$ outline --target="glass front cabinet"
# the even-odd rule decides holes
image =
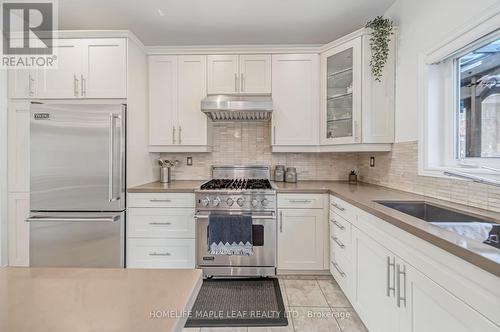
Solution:
[[[363,148],[382,148],[374,144],[387,143],[393,143],[394,139],[394,66],[392,44],[391,51],[381,82],[375,81],[371,74],[369,63],[371,56],[368,33],[363,34],[342,43],[335,44],[321,54],[321,145],[364,144]]]

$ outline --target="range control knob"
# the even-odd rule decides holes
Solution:
[[[253,199],[251,202],[251,203],[253,207],[257,207],[257,206],[259,203],[260,202],[256,199]]]
[[[209,205],[210,201],[209,197],[204,197],[206,198],[201,199],[201,204],[206,207],[207,206]]]
[[[231,198],[227,198],[226,202],[228,206],[232,206],[234,204],[234,200]]]
[[[212,201],[213,206],[217,206],[219,205],[221,201],[219,197],[216,197],[213,201],[213,203]]]
[[[267,206],[269,203],[270,202],[266,199],[263,199],[261,202],[262,206]]]
[[[244,199],[240,197],[240,198],[237,199],[237,204],[241,207],[242,207],[244,203]]]

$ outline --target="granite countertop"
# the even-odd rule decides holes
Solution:
[[[183,313],[191,309],[202,283],[201,270],[111,269],[49,268],[0,268],[0,331],[107,331],[111,332],[162,331],[181,331],[187,318]],[[163,313],[158,316],[158,311],[170,313],[169,317]]]
[[[474,265],[500,277],[500,250],[477,241],[471,240],[450,231],[445,230],[419,219],[379,204],[373,201],[382,200],[425,201],[488,219],[500,224],[500,213],[480,209],[436,199],[403,191],[396,190],[380,186],[362,183],[353,184],[343,181],[300,181],[296,183],[272,182],[278,193],[310,193],[331,194],[401,229],[469,262]],[[152,192],[192,192],[205,181],[173,181],[169,184],[162,184],[156,182],[129,189],[129,193]]]
[[[153,182],[138,186],[129,188],[128,191],[130,193],[193,193],[195,189],[199,188],[201,184],[205,182],[200,180],[176,180],[169,183],[160,183],[159,181]]]

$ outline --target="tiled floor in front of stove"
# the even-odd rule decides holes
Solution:
[[[284,327],[273,327],[209,328],[186,328],[182,332],[313,332],[368,332],[340,288],[333,278],[329,276],[280,276],[279,280],[285,306],[291,317],[288,318],[288,326]]]

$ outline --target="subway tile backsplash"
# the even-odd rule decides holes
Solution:
[[[212,130],[213,134],[213,151],[209,153],[162,153],[161,157],[167,159],[177,159],[181,162],[180,166],[173,170],[173,179],[180,180],[194,179],[201,180],[210,178],[211,165],[256,164],[270,165],[274,168],[278,163],[287,166],[297,167],[298,180],[346,180],[350,170],[357,166],[357,153],[271,153],[271,123],[236,122],[232,123],[214,123]],[[193,166],[186,166],[186,159],[189,155],[193,157]]]

